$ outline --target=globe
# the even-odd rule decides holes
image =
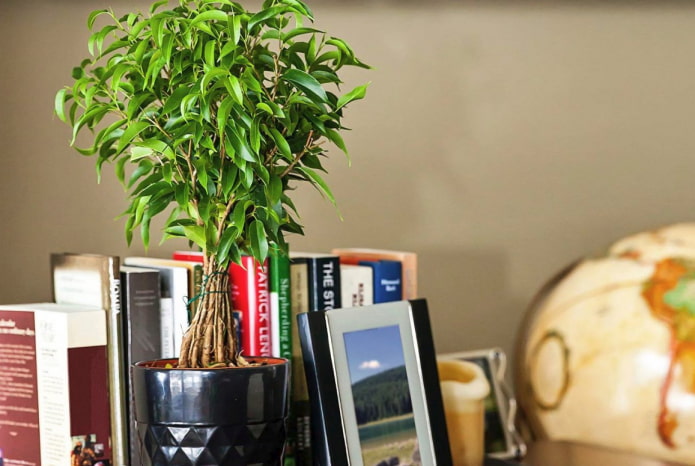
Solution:
[[[516,356],[515,381],[517,400],[530,430],[536,437],[594,444],[659,458],[695,465],[695,223],[673,225],[629,236],[613,243],[604,254],[580,260],[560,272],[543,287],[530,307],[520,333]]]

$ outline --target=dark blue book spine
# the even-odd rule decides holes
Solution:
[[[384,260],[377,261],[360,261],[359,264],[369,266],[373,269],[374,304],[394,301],[398,301],[402,299],[402,265],[400,261]]]

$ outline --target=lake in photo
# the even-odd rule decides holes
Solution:
[[[394,325],[345,333],[344,337],[363,461],[368,466],[398,458],[398,464],[420,465],[417,436],[399,326]]]

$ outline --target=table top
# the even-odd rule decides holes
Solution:
[[[538,441],[530,444],[526,455],[519,464],[526,466],[594,466],[598,465],[615,466],[683,466],[682,464],[644,457],[631,453],[614,450],[604,447],[560,441]],[[489,466],[497,466],[494,462]]]

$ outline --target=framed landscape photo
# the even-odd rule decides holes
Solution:
[[[441,360],[452,359],[468,361],[474,363],[480,367],[485,375],[490,387],[490,391],[484,402],[484,414],[485,430],[484,434],[485,452],[487,456],[506,459],[523,457],[526,450],[525,444],[516,430],[514,423],[516,414],[516,401],[505,380],[506,365],[506,354],[499,348],[482,349],[482,350],[441,354],[436,357]]]
[[[406,464],[416,463],[425,466],[448,466],[452,465],[436,364],[436,359],[426,301],[419,299],[410,301],[400,301],[353,308],[303,313],[298,316],[298,327],[311,403],[312,441],[316,464],[345,465]]]

